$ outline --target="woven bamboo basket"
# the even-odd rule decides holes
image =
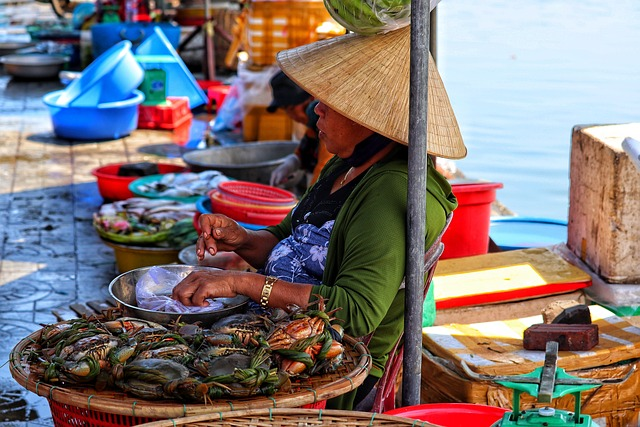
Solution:
[[[346,427],[369,426],[436,426],[427,422],[396,416],[364,412],[333,410],[284,408],[270,409],[272,408],[218,413],[213,413],[196,416],[152,422],[138,425],[138,427],[167,427],[180,426],[203,427],[292,427],[319,426],[337,426]]]
[[[68,419],[82,417],[91,421],[83,425],[87,427],[106,426],[128,426],[156,420],[171,419],[208,413],[220,413],[231,411],[254,409],[310,407],[319,407],[318,403],[349,392],[359,386],[367,376],[371,367],[371,358],[365,345],[348,336],[344,337],[345,352],[343,363],[336,372],[292,381],[291,391],[279,391],[271,396],[256,396],[249,398],[213,400],[205,404],[190,404],[174,401],[151,401],[133,397],[123,392],[115,391],[98,391],[93,388],[82,388],[60,387],[39,381],[29,374],[29,365],[22,359],[31,344],[38,339],[41,329],[20,341],[11,351],[9,359],[11,374],[18,383],[28,390],[48,399],[56,427],[75,425],[64,421],[56,422],[57,413],[61,413],[60,419]],[[103,422],[94,422],[95,417],[108,418]]]

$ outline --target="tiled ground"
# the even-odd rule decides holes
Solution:
[[[7,360],[11,350],[19,341],[44,324],[57,321],[50,311],[57,307],[106,297],[108,284],[117,274],[112,250],[100,241],[91,224],[92,215],[103,201],[98,192],[91,169],[112,162],[155,161],[182,163],[180,146],[174,143],[172,133],[167,131],[136,131],[126,138],[102,142],[71,142],[55,138],[47,109],[41,101],[42,95],[61,88],[59,81],[41,82],[24,82],[0,74],[0,427],[53,426],[47,400],[23,389],[12,377]]]

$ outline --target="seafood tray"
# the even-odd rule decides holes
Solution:
[[[48,399],[57,427],[69,425],[64,421],[82,418],[89,419],[87,426],[126,426],[150,421],[221,412],[254,409],[283,408],[295,408],[318,403],[349,392],[362,384],[370,369],[370,356],[367,349],[362,343],[347,335],[343,336],[344,354],[342,363],[334,372],[310,376],[306,378],[295,378],[289,391],[280,390],[270,396],[263,395],[241,398],[212,399],[203,404],[185,403],[172,400],[158,400],[150,401],[133,397],[127,393],[113,390],[99,391],[94,388],[81,386],[67,387],[57,386],[37,380],[34,374],[30,372],[29,365],[23,358],[32,344],[38,340],[43,330],[38,330],[20,341],[11,352],[9,360],[11,374],[16,381],[26,389]]]

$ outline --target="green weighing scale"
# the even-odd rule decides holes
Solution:
[[[527,427],[547,427],[564,426],[589,427],[596,426],[589,415],[581,414],[581,392],[587,390],[599,387],[605,384],[612,384],[624,382],[635,369],[634,365],[623,378],[603,379],[593,379],[576,377],[566,373],[564,369],[557,367],[558,351],[558,343],[550,340],[546,345],[544,365],[527,374],[514,376],[507,376],[478,374],[472,371],[463,360],[462,367],[466,375],[473,379],[483,381],[492,381],[514,390],[513,396],[512,411],[505,413],[502,419],[496,422],[492,427],[508,427],[512,426]],[[520,396],[523,391],[536,398],[539,403],[551,403],[553,399],[569,394],[574,395],[575,403],[573,412],[547,406],[525,410],[520,410]]]

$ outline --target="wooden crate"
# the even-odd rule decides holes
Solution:
[[[437,357],[425,350],[422,357],[421,386],[421,403],[474,403],[512,409],[512,390],[493,382],[482,382],[468,379],[449,366],[446,360]],[[610,384],[582,392],[581,398],[582,412],[591,416],[598,426],[617,427],[637,426],[640,407],[637,397],[637,391],[640,386],[640,373],[636,369],[625,382],[618,384]],[[567,372],[572,375],[581,377],[602,379],[624,377],[630,368],[630,365],[613,365]],[[574,407],[574,396],[567,395],[553,400],[552,407],[572,411]],[[542,405],[536,404],[535,399],[523,392],[521,396],[521,409],[527,409]]]
[[[324,22],[328,21],[336,24],[327,11],[322,0],[251,0],[246,27],[246,47],[249,58],[249,62],[255,65],[274,65],[277,52],[281,50],[292,48],[318,41],[320,36],[316,29]]]
[[[607,282],[618,284],[640,284],[640,267],[636,255],[640,250],[640,175],[620,145],[626,136],[640,139],[640,124],[636,124],[597,126],[576,126],[573,131],[572,139],[570,173],[570,198],[567,246],[597,274]]]
[[[503,321],[436,326],[423,329],[422,399],[425,403],[448,402],[474,403],[511,408],[512,394],[510,390],[492,382],[481,382],[467,378],[462,372],[461,364],[463,360],[477,373],[491,375],[519,375],[529,373],[544,363],[544,351],[525,351],[522,345],[523,332],[530,325],[542,322],[542,315]],[[624,377],[640,355],[640,328],[599,306],[590,306],[592,319],[600,328],[600,343],[590,351],[580,352],[560,351],[558,359],[558,367],[563,368],[572,375],[599,379]],[[619,384],[609,384],[582,393],[583,411],[601,422],[597,425],[620,426],[636,425],[640,402],[637,398],[637,391],[640,384],[640,373],[634,371],[628,380]],[[553,407],[572,411],[574,403],[571,396],[554,399]],[[535,401],[532,397],[522,394],[522,408],[527,409],[533,406]]]

